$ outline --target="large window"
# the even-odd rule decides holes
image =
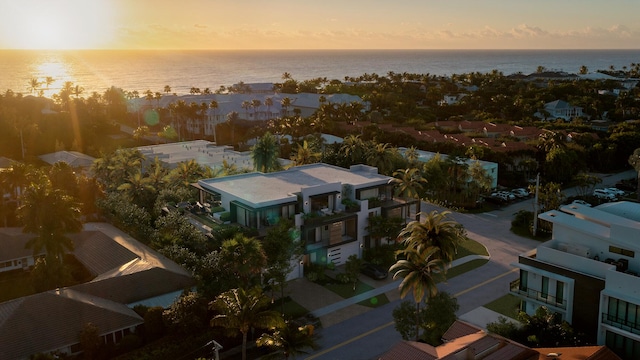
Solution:
[[[528,289],[528,271],[524,270],[520,270],[520,281],[519,290],[522,291],[527,291]]]
[[[608,347],[624,360],[633,360],[640,359],[640,342],[635,341],[631,339],[621,335],[613,332],[607,331],[606,334],[606,346]]]
[[[613,246],[609,246],[609,252],[617,254],[622,255],[633,258],[635,255],[634,251],[625,249],[619,247]]]
[[[543,299],[547,299],[549,291],[549,278],[544,276],[542,278],[541,296]]]
[[[563,304],[564,298],[564,282],[560,281],[557,281],[556,284],[556,303],[559,304]]]
[[[608,308],[605,322],[609,324],[634,333],[640,333],[640,306],[635,304],[631,303],[615,298],[609,297]]]

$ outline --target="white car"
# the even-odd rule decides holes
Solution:
[[[571,203],[574,204],[576,204],[589,207],[593,206],[589,203],[583,200],[581,200],[577,199],[579,200],[575,200]]]
[[[523,188],[516,188],[511,191],[514,195],[520,198],[525,198],[530,196],[530,195],[529,191]]]
[[[616,200],[616,196],[613,194],[603,189],[597,189],[593,191],[593,196],[599,199],[603,200],[614,201]]]
[[[626,195],[625,191],[612,187],[602,189],[610,193],[615,194],[613,195],[617,197]]]

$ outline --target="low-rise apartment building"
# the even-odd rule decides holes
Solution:
[[[551,310],[558,313],[578,331],[586,334],[589,340],[601,345],[606,345],[624,359],[640,359],[640,204],[629,202],[617,202],[600,205],[594,208],[573,204],[541,214],[540,218],[553,223],[553,234],[552,239],[540,245],[536,249],[520,255],[516,267],[520,269],[520,278],[511,283],[510,292],[522,299],[521,308],[531,315],[539,306],[546,306]]]
[[[266,173],[256,172],[225,177],[200,180],[195,186],[200,189],[200,202],[222,207],[230,214],[230,222],[243,226],[256,229],[262,234],[281,219],[286,218],[292,220],[306,249],[305,262],[343,264],[349,256],[354,254],[360,257],[362,249],[376,246],[376,239],[372,239],[367,230],[369,216],[400,217],[407,222],[415,219],[419,210],[419,201],[414,199],[408,200],[395,197],[391,177],[378,174],[377,168],[364,165],[356,165],[348,169],[326,164],[319,163],[294,167],[280,172]]]

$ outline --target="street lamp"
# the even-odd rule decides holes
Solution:
[[[224,347],[214,340],[210,340],[205,346],[213,346],[213,350],[215,355],[215,360],[219,360],[219,350],[224,349],[222,348]]]

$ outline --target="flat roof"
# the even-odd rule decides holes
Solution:
[[[355,165],[350,170],[331,165],[320,163],[293,167],[287,170],[270,173],[262,173],[258,172],[225,177],[199,180],[198,184],[204,188],[217,192],[225,193],[245,201],[256,207],[266,206],[287,201],[295,201],[297,193],[306,188],[334,183],[348,184],[358,188],[369,186],[376,186],[386,184],[392,178],[377,173],[377,169],[366,165]]]

